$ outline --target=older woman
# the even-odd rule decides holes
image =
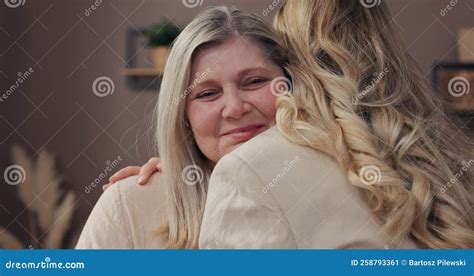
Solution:
[[[135,188],[133,177],[110,189],[102,195],[93,210],[82,232],[77,248],[197,248],[203,210],[207,194],[208,178],[214,166],[223,155],[227,154],[246,141],[275,125],[276,100],[278,81],[285,80],[283,68],[286,64],[286,56],[277,42],[275,34],[260,18],[234,9],[219,6],[202,13],[185,28],[173,45],[164,74],[157,109],[157,140],[164,173],[155,175],[152,179],[152,184],[142,189]]]

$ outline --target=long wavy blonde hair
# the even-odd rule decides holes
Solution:
[[[191,128],[186,126],[185,99],[195,81],[205,77],[213,72],[198,72],[200,76],[190,76],[193,57],[200,48],[220,43],[227,39],[238,36],[251,40],[262,48],[270,61],[283,68],[287,65],[287,57],[277,40],[277,36],[273,29],[257,16],[239,10],[235,8],[221,7],[215,7],[201,13],[187,25],[173,44],[165,69],[156,110],[157,126],[156,139],[163,173],[161,179],[165,185],[168,198],[167,205],[167,215],[168,223],[158,230],[156,234],[163,235],[168,242],[167,248],[197,248],[201,222],[207,194],[208,180],[213,168],[211,163],[201,152],[194,141]]]
[[[347,0],[289,0],[283,4],[275,18],[274,26],[281,35],[284,46],[288,51],[290,62],[289,70],[293,81],[293,94],[278,99],[277,126],[285,137],[293,142],[324,152],[334,158],[346,172],[351,184],[359,187],[373,213],[383,222],[385,231],[397,244],[410,235],[421,247],[434,248],[474,248],[473,183],[473,144],[443,112],[441,102],[430,88],[429,84],[407,51],[392,24],[389,12],[385,4],[370,8],[363,6],[363,1]]]

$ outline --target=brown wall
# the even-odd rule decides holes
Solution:
[[[145,162],[153,153],[152,129],[150,120],[158,92],[139,92],[129,90],[119,70],[124,66],[125,42],[125,33],[130,28],[147,26],[164,18],[170,19],[183,26],[200,11],[216,4],[234,5],[239,8],[261,14],[274,1],[217,1],[203,0],[203,4],[196,8],[185,8],[181,1],[161,0],[103,0],[96,10],[87,17],[84,10],[98,1],[88,0],[55,1],[51,0],[25,0],[25,5],[17,8],[7,8],[2,1],[0,8],[1,27],[0,32],[0,96],[16,81],[18,72],[24,72],[31,67],[34,71],[26,81],[0,105],[0,174],[11,164],[10,148],[13,143],[20,143],[33,155],[45,148],[57,156],[58,170],[65,180],[64,187],[75,191],[79,198],[72,234],[79,232],[95,202],[102,192],[100,187],[106,180],[88,194],[84,188],[95,180],[106,167],[108,162],[121,157],[120,167]],[[460,0],[445,16],[441,16],[440,10],[450,4],[449,0],[387,0],[395,20],[410,51],[420,63],[430,79],[430,65],[437,59],[452,60],[456,59],[456,31],[461,27],[474,25],[474,0]],[[0,224],[17,234],[26,246],[33,243],[27,229],[27,217],[17,197],[16,187],[8,185],[0,177]],[[113,80],[115,87],[114,93],[105,97],[98,97],[92,93],[92,83],[98,76],[108,76]],[[142,63],[146,63],[147,49],[141,49],[137,55]],[[273,11],[265,18],[271,23]]]

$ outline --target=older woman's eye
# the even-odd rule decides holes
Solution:
[[[261,77],[252,77],[254,78],[250,78],[245,81],[244,81],[243,85],[245,86],[254,87],[258,87],[263,84],[267,82],[268,80],[268,79]]]
[[[218,93],[215,91],[206,91],[199,93],[196,97],[196,99],[203,99],[210,98],[216,95]]]

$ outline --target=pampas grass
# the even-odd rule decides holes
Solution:
[[[46,248],[60,248],[65,234],[69,228],[71,223],[71,219],[74,211],[72,207],[75,203],[76,197],[73,192],[68,192],[62,202],[57,208],[54,213],[54,218],[53,216],[54,223],[49,231],[46,237],[45,244]]]
[[[55,167],[55,158],[46,150],[42,150],[36,160],[30,158],[24,148],[18,145],[14,145],[12,149],[12,154],[13,162],[23,168],[26,176],[23,182],[17,186],[20,200],[28,210],[29,222],[28,230],[32,236],[32,243],[38,244],[43,244],[43,248],[54,249],[61,248],[64,237],[70,227],[75,207],[76,197],[73,192],[63,192],[60,188],[61,178],[57,173]],[[16,246],[21,245],[15,237],[5,229],[1,229],[0,234],[0,247],[7,246]]]
[[[22,249],[23,247],[22,243],[12,234],[6,229],[2,227],[0,227],[0,249]]]

